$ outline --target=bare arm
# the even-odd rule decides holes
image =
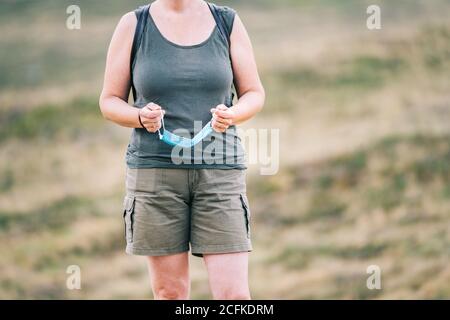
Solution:
[[[125,127],[138,128],[142,127],[139,121],[139,117],[148,131],[155,132],[160,126],[160,111],[155,111],[161,108],[154,104],[150,104],[142,109],[135,108],[127,103],[131,84],[130,77],[130,62],[131,50],[137,21],[134,12],[129,12],[122,17],[117,26],[113,35],[108,51],[105,72],[103,89],[99,101],[100,108],[102,113],[105,118]]]
[[[246,30],[240,18],[236,15],[231,36],[231,54],[233,65],[234,79],[238,97],[239,99],[236,105],[232,107],[235,115],[234,124],[238,124],[252,117],[262,109],[265,99],[265,92],[259,77],[250,39]]]
[[[106,63],[103,88],[99,101],[101,111],[104,117],[123,126],[136,128],[140,127],[137,108],[130,106],[127,102],[130,89],[130,56],[136,22],[136,18],[133,12],[129,12],[122,17],[115,30],[109,46]]]
[[[236,15],[232,32],[230,37],[231,43],[230,51],[232,60],[235,86],[239,98],[237,103],[229,109],[223,106],[219,106],[211,110],[214,114],[213,127],[218,131],[225,131],[228,126],[232,124],[239,124],[251,118],[262,109],[265,99],[265,92],[259,77],[250,39],[244,26],[238,15]]]

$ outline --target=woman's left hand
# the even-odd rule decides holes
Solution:
[[[212,123],[212,128],[217,132],[225,132],[228,128],[229,126],[233,125],[234,117],[235,115],[232,109],[229,108],[222,104],[221,104],[211,109],[211,113],[213,114],[211,125]]]

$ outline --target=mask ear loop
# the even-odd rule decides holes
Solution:
[[[160,112],[161,114],[161,120],[162,128],[165,132],[164,117],[164,113],[162,112],[162,108]],[[162,136],[161,132],[159,128],[158,131],[159,139],[162,139],[163,135]]]

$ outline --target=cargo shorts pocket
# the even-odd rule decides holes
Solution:
[[[132,243],[133,241],[133,218],[135,201],[135,197],[133,196],[126,196],[124,200],[123,219],[124,219],[125,229],[125,238],[127,243]]]
[[[250,238],[251,234],[250,228],[251,224],[251,215],[248,202],[247,196],[244,194],[240,194],[240,199],[244,210],[245,220],[246,226],[247,238]]]

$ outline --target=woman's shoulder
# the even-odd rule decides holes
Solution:
[[[228,6],[215,4],[215,3],[210,2],[211,5],[215,6],[218,11],[222,14],[231,16],[236,14],[236,10],[233,8]]]
[[[137,21],[133,11],[131,11],[123,15],[120,19],[116,26],[113,36],[112,40],[111,40],[113,44],[117,44],[117,48],[123,47],[124,44],[131,44],[133,36]]]
[[[216,3],[209,3],[214,6],[216,9],[222,16],[230,29],[231,30],[232,29],[234,20],[237,13],[235,9],[228,6],[214,4]]]
[[[121,18],[117,25],[117,29],[127,33],[130,31],[133,31],[136,26],[137,20],[134,11],[130,11],[130,12],[125,13]]]

